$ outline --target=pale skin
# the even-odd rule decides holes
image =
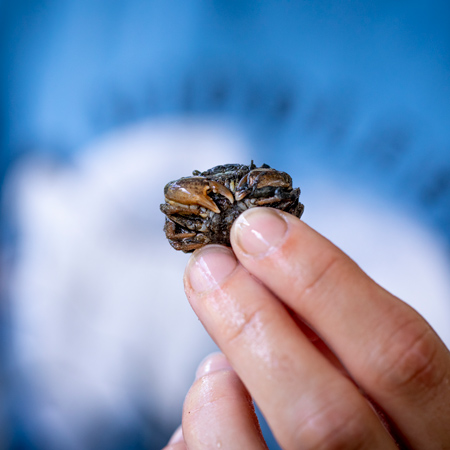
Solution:
[[[375,283],[348,257],[330,242],[296,217],[268,208],[255,208],[242,214],[233,226],[231,235],[232,249],[215,245],[207,246],[195,252],[188,264],[185,275],[185,290],[193,309],[222,352],[208,357],[199,367],[196,380],[187,395],[183,409],[182,426],[174,435],[166,448],[171,450],[230,449],[267,449],[261,435],[251,399],[258,404],[281,447],[286,450],[297,449],[450,449],[450,353],[434,331],[418,313]]]

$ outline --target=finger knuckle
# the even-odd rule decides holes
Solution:
[[[234,326],[228,330],[226,338],[227,344],[233,346],[242,344],[248,340],[254,338],[262,331],[264,323],[267,323],[266,317],[267,313],[265,306],[259,306],[253,310],[247,311],[242,311],[239,313],[239,317],[235,317],[233,323]]]
[[[390,339],[384,342],[373,355],[375,368],[374,373],[376,385],[385,391],[402,395],[422,395],[427,392],[432,392],[432,388],[438,387],[444,375],[439,368],[437,357],[439,352],[438,339],[428,324],[420,318],[414,317],[406,320],[399,326]]]
[[[348,260],[338,249],[334,249],[326,255],[322,255],[321,264],[311,270],[308,279],[299,276],[294,282],[294,289],[298,294],[298,299],[306,306],[311,303],[311,306],[314,307],[315,301],[311,301],[317,299],[317,293],[327,290],[336,285],[336,282],[346,276],[346,271],[348,268]]]
[[[297,431],[289,448],[313,448],[319,450],[342,450],[361,449],[366,447],[367,443],[371,441],[370,432],[367,424],[365,415],[357,408],[349,408],[344,401],[339,404],[327,404],[319,410],[306,419]],[[347,406],[344,410],[343,405]]]

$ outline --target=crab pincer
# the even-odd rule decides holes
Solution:
[[[215,181],[199,176],[193,176],[184,178],[168,183],[164,189],[165,200],[170,203],[175,203],[183,205],[200,205],[218,214],[220,213],[220,209],[208,195],[209,192],[219,194],[227,198],[231,204],[234,203],[234,196],[225,186]]]
[[[269,188],[267,187],[274,188],[279,187],[284,188],[288,188],[292,187],[292,178],[287,173],[278,171],[269,167],[264,167],[251,170],[248,174],[241,179],[236,188],[235,197],[237,201],[239,201],[246,197],[248,194],[256,192],[258,189]]]

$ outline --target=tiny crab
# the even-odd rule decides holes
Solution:
[[[292,179],[287,173],[276,170],[265,164],[258,168],[254,165],[252,160],[251,165],[229,164],[217,166],[203,172],[195,170],[192,176],[182,178],[168,183],[164,189],[165,203],[160,205],[160,209],[166,216],[164,228],[166,236],[173,248],[188,253],[207,244],[214,243],[230,246],[230,232],[232,224],[239,215],[247,209],[260,206],[268,206],[288,212],[298,217],[302,215],[305,206],[299,202],[300,188],[292,188]]]

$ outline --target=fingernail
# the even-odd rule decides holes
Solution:
[[[210,373],[222,370],[231,369],[231,367],[226,357],[221,353],[214,353],[207,356],[200,364],[196,372],[196,379],[197,379],[209,373]]]
[[[199,293],[212,290],[222,283],[225,278],[233,272],[237,265],[237,261],[231,249],[218,245],[209,245],[196,252],[191,258],[186,269],[185,275],[189,282],[193,290]]]
[[[182,427],[181,424],[175,431],[171,437],[168,443],[168,445],[169,445],[184,441],[183,440],[183,436]]]
[[[233,231],[235,234],[237,244],[240,246],[244,253],[254,256],[263,256],[275,250],[283,241],[287,231],[287,223],[282,214],[273,209],[267,208],[254,208],[244,213],[239,216],[234,225]]]

